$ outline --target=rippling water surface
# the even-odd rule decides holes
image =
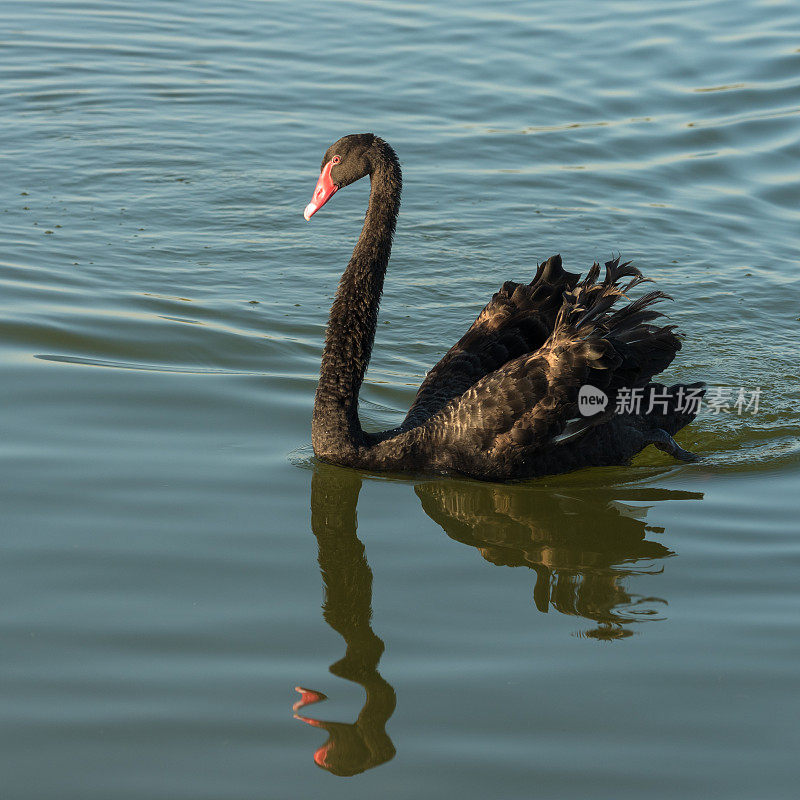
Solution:
[[[800,618],[798,513],[800,136],[800,7],[794,2],[329,2],[6,2],[0,14],[3,179],[0,188],[0,459],[2,503],[0,726],[3,797],[16,799],[381,797],[550,798],[794,798],[798,783]],[[703,413],[680,441],[705,457],[699,464],[677,465],[656,451],[633,464],[507,487],[452,480],[388,480],[316,464],[309,454],[309,421],[328,306],[360,225],[369,187],[363,182],[340,194],[309,225],[302,219],[325,147],[342,134],[372,129],[395,145],[405,169],[404,201],[361,412],[369,426],[399,421],[422,377],[505,279],[530,277],[538,261],[558,251],[573,271],[622,251],[676,299],[669,312],[688,338],[668,377],[762,392],[757,414]]]

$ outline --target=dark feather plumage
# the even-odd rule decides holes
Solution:
[[[579,276],[563,271],[560,256],[555,255],[539,266],[535,277],[528,285],[507,281],[484,308],[467,332],[428,374],[422,384],[402,426],[403,431],[415,427],[443,408],[446,403],[463,393],[480,379],[517,357],[533,352],[543,345],[551,333],[562,302],[562,294],[577,283]]]

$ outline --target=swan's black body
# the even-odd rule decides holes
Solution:
[[[373,346],[379,305],[399,207],[402,182],[397,155],[385,141],[368,133],[343,137],[326,152],[316,198],[327,170],[330,192],[307,215],[315,212],[334,191],[368,174],[371,179],[371,193],[363,229],[339,285],[330,315],[312,422],[312,441],[315,454],[324,460],[368,470],[462,473],[480,479],[502,481],[564,472],[587,466],[624,464],[651,442],[680,458],[691,459],[670,437],[694,418],[697,408],[685,408],[688,389],[699,393],[701,385],[665,387],[650,380],[670,364],[681,345],[671,326],[659,327],[651,322],[661,315],[650,306],[667,295],[656,290],[615,310],[616,301],[645,279],[634,266],[608,261],[604,281],[598,282],[600,267],[595,263],[584,280],[563,270],[559,255],[541,264],[531,284],[505,283],[462,338],[428,374],[400,428],[375,434],[362,430],[358,415],[358,396]],[[604,412],[584,418],[578,411],[578,389],[587,384],[603,390],[610,400]],[[641,413],[616,413],[618,394],[633,388],[645,393]],[[658,401],[648,414],[648,398],[654,391]]]

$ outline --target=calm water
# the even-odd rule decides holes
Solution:
[[[800,781],[799,422],[800,8],[796,2],[381,3],[5,1],[0,14],[3,178],[0,188],[0,459],[2,503],[0,718],[2,797],[16,800],[440,797],[485,798],[790,798]],[[762,389],[758,414],[703,414],[680,441],[706,457],[699,465],[680,465],[648,451],[630,468],[597,470],[511,487],[442,480],[386,480],[314,463],[309,450],[309,423],[327,309],[364,215],[366,182],[341,193],[309,224],[302,219],[325,147],[344,133],[374,130],[394,144],[404,165],[406,192],[361,414],[370,426],[398,422],[422,377],[505,279],[530,277],[537,261],[559,251],[571,270],[622,251],[677,299],[669,311],[688,338],[669,379],[704,379],[716,387]]]

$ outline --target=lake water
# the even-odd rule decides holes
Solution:
[[[800,777],[800,534],[800,294],[800,6],[795,2],[333,2],[4,1],[0,14],[3,178],[0,184],[0,490],[2,497],[0,580],[0,760],[4,798],[11,800],[323,798],[718,798],[795,798]],[[573,271],[621,251],[676,299],[668,312],[688,338],[668,377],[761,392],[758,413],[704,413],[679,439],[704,459],[688,466],[648,450],[629,468],[600,469],[508,487],[455,480],[386,479],[319,464],[310,456],[310,417],[328,306],[361,224],[368,183],[341,192],[309,224],[302,220],[326,146],[343,134],[372,130],[394,144],[404,166],[404,201],[361,410],[367,426],[399,421],[422,378],[505,279],[529,279],[539,261],[558,251]]]

